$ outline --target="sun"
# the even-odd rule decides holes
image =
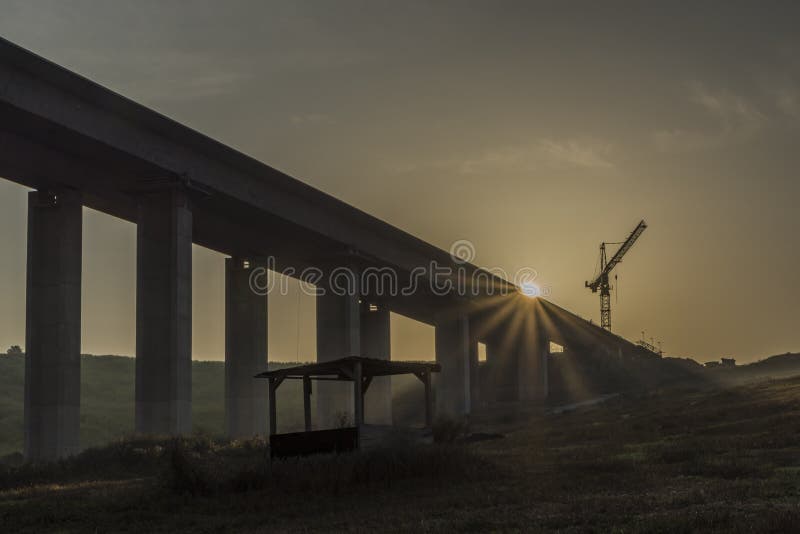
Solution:
[[[541,292],[539,286],[534,283],[530,281],[525,281],[520,286],[520,293],[528,297],[532,298],[540,296]]]

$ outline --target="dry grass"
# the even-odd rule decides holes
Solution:
[[[257,491],[271,494],[336,496],[366,489],[384,490],[403,482],[417,480],[427,484],[475,479],[489,472],[488,463],[472,451],[464,447],[416,445],[408,443],[389,444],[359,453],[335,455],[319,455],[307,457],[270,460],[266,445],[247,443],[201,450],[194,449],[184,440],[176,440],[170,445],[168,467],[161,474],[166,487],[174,493],[196,496],[214,496]]]
[[[56,466],[24,466],[0,472],[0,522],[6,531],[36,532],[49,531],[215,532],[300,531],[445,531],[688,532],[702,530],[721,532],[790,532],[800,521],[800,378],[714,391],[672,390],[640,398],[620,397],[602,405],[548,418],[522,408],[500,425],[507,439],[417,448],[402,444],[370,452],[268,463],[263,442],[227,443],[197,438],[176,443],[131,441],[92,451]],[[491,432],[499,427],[474,417],[470,430]]]

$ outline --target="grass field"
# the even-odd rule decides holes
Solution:
[[[80,439],[83,447],[100,446],[132,433],[134,429],[134,401],[135,359],[128,357],[83,355],[81,363],[81,418]],[[224,363],[219,361],[193,361],[192,366],[192,415],[194,432],[212,436],[221,436],[224,432]],[[0,458],[23,450],[24,355],[0,355]],[[279,431],[301,430],[303,426],[302,387],[298,381],[289,381],[278,390]],[[393,377],[393,390],[399,394],[395,400],[395,413],[406,418],[410,417],[409,409],[421,406],[423,391],[414,376]],[[270,369],[296,364],[284,363],[270,363]]]
[[[421,446],[395,444],[385,449],[336,457],[327,456],[269,464],[262,443],[224,443],[196,437],[181,444],[126,442],[90,451],[57,466],[6,468],[0,477],[0,523],[10,531],[33,532],[43,531],[218,532],[227,529],[239,532],[276,531],[517,531],[686,532],[700,529],[721,532],[792,532],[800,522],[800,377],[713,390],[668,389],[642,397],[620,396],[603,404],[558,415],[542,415],[534,406],[510,405],[472,422],[472,432],[500,432],[505,438],[468,443]]]

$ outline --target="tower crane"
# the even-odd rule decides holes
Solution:
[[[624,242],[613,243],[609,242],[602,242],[600,246],[600,272],[594,280],[585,282],[585,287],[590,288],[593,293],[600,291],[601,327],[610,331],[611,325],[610,295],[611,289],[609,278],[610,273],[618,263],[620,263],[623,257],[630,249],[647,227],[647,225],[643,219],[639,223]],[[606,245],[612,245],[620,243],[620,247],[609,261],[607,260]]]

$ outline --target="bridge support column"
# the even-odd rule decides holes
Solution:
[[[55,194],[44,192],[30,192],[28,198],[27,294],[24,414],[24,450],[26,458],[33,460],[51,460],[79,452],[80,400],[81,272],[82,240],[82,207],[79,194],[67,191],[61,191]]]
[[[469,374],[470,396],[470,412],[473,413],[480,409],[484,401],[481,397],[481,383],[479,353],[479,340],[476,334],[478,330],[476,321],[470,319],[469,326]]]
[[[136,432],[146,434],[185,434],[191,432],[191,314],[192,280],[191,272],[192,214],[188,198],[183,191],[173,189],[146,195],[140,204],[137,231],[137,298],[136,347]]]
[[[266,380],[253,378],[256,374],[267,370],[267,295],[256,292],[250,287],[250,276],[256,268],[265,268],[263,264],[240,258],[225,258],[226,293],[225,298],[225,388],[226,432],[229,438],[249,438],[267,435],[267,401],[268,385]]]
[[[517,339],[513,334],[516,330],[505,324],[495,330],[487,340],[487,363],[488,367],[486,392],[492,402],[503,402],[516,401],[518,397],[519,382],[518,369],[518,353],[516,349]]]
[[[436,317],[435,334],[435,348],[436,360],[442,367],[441,372],[435,375],[435,390],[437,414],[456,417],[468,414],[470,410],[470,348],[469,323],[467,317],[461,314],[453,315],[448,314]]]
[[[361,351],[363,356],[384,360],[390,360],[390,310],[381,304],[372,303],[364,301],[361,308]],[[391,376],[383,377],[374,377],[365,396],[365,417],[371,424],[392,425],[392,397]]]
[[[316,322],[317,326],[317,361],[322,362],[329,361],[351,356],[361,356],[360,304],[357,291],[334,291],[327,286],[317,298]],[[349,426],[354,424],[354,405],[352,384],[317,381],[316,387],[318,424],[323,428],[337,427],[345,424]]]
[[[533,317],[526,317],[517,347],[519,400],[528,401],[544,401],[548,395],[548,372],[549,340],[545,332],[540,325],[535,325]]]
[[[486,363],[487,367],[484,377],[485,381],[482,385],[483,389],[483,400],[486,402],[497,402],[500,398],[500,376],[499,367],[502,363],[502,359],[499,350],[499,344],[495,339],[490,337],[486,342]]]

